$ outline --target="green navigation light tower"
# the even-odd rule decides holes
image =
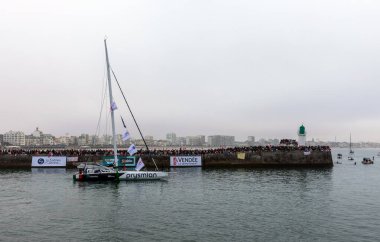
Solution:
[[[298,132],[298,145],[301,146],[305,146],[306,144],[306,131],[304,126],[303,124],[299,127]]]

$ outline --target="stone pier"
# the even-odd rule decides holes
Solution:
[[[244,159],[237,159],[237,153],[231,152],[227,152],[220,154],[208,154],[202,155],[202,159],[203,167],[207,168],[212,167],[216,168],[221,167],[229,168],[230,167],[329,167],[333,166],[333,162],[331,152],[327,151],[313,151],[310,155],[305,155],[303,151],[293,150],[295,151],[272,151],[250,152],[245,152]],[[32,155],[0,155],[0,168],[31,168]],[[101,162],[102,158],[101,156],[86,156],[78,156],[78,162],[73,163],[67,162],[67,168],[75,168],[78,163],[85,162]],[[170,167],[170,156],[163,156],[152,156],[156,162],[158,167],[165,169]],[[142,158],[146,166],[150,168],[155,166],[154,165],[150,156],[143,155]]]

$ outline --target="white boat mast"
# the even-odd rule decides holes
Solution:
[[[105,50],[107,67],[107,75],[109,91],[110,103],[111,111],[112,129],[113,139],[114,157],[114,167],[117,167],[118,165],[117,152],[116,139],[115,128],[114,115],[114,111],[112,107],[114,102],[112,92],[111,80],[110,67],[107,48],[106,39],[104,39]]]

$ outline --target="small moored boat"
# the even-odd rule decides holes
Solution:
[[[362,163],[363,164],[374,164],[374,161],[369,158],[363,158]]]

